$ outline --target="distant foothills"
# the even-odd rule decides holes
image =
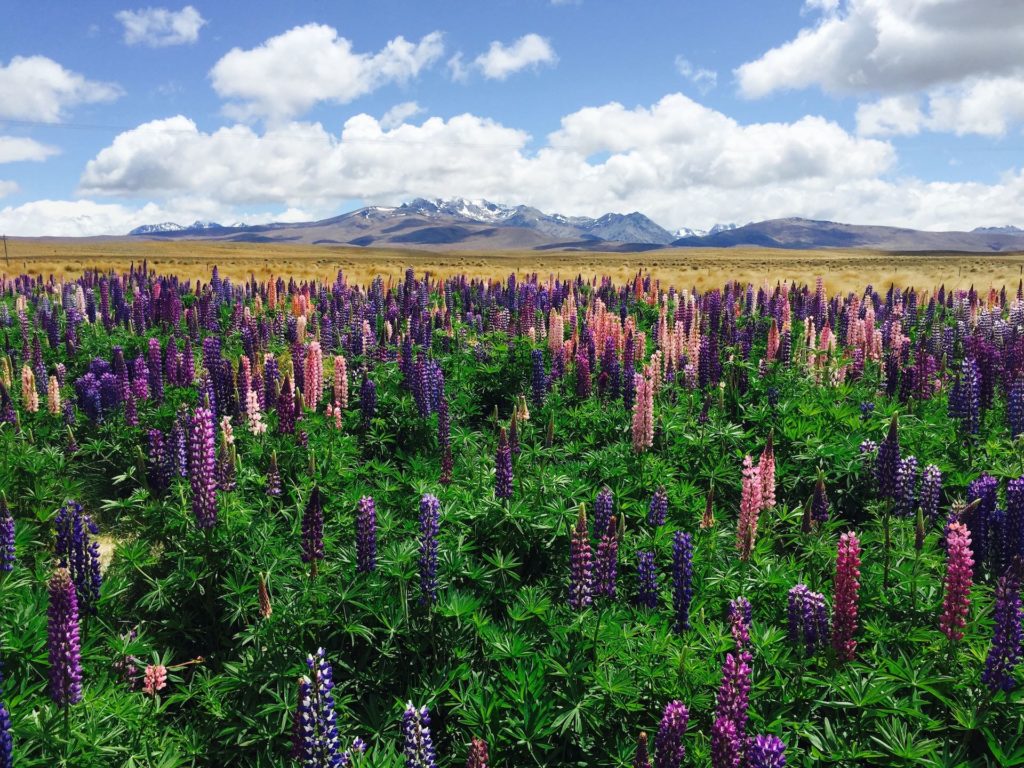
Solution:
[[[708,230],[681,229],[671,233],[641,213],[611,213],[595,218],[548,214],[527,205],[507,206],[482,200],[418,198],[396,207],[370,206],[320,221],[255,225],[198,222],[185,226],[165,221],[133,229],[126,238],[158,240],[200,240],[251,243],[286,243],[473,250],[507,249],[635,252],[670,247],[757,247],[791,249],[860,248],[894,251],[924,251],[997,252],[1024,251],[1024,230],[1013,226],[981,227],[968,231],[927,231],[884,226],[857,225],[797,218],[774,219],[741,225],[723,223]]]

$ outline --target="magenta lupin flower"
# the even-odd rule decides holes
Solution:
[[[679,768],[682,760],[685,755],[685,748],[683,741],[686,732],[689,716],[688,708],[680,701],[674,699],[665,706],[660,724],[655,739],[655,757],[654,768]]]
[[[50,669],[50,696],[58,706],[65,707],[79,703],[82,698],[82,677],[78,603],[76,590],[69,571],[65,568],[59,568],[52,577],[49,584],[48,637],[48,654]]]
[[[474,737],[471,742],[470,748],[467,757],[466,768],[488,768],[489,761],[487,743],[483,739]]]
[[[192,508],[199,528],[206,529],[213,527],[217,523],[215,423],[213,413],[209,408],[200,407],[195,410],[190,423],[189,444],[189,476],[192,493]]]
[[[591,561],[591,548],[585,509],[581,503],[576,524],[572,529],[570,544],[570,571],[569,606],[574,610],[578,611],[592,604]]]
[[[786,747],[784,742],[775,735],[757,735],[750,744],[747,760],[748,768],[785,768],[786,764],[785,751]]]
[[[859,541],[855,533],[849,532],[841,535],[837,553],[834,592],[832,623],[832,645],[840,662],[854,659],[857,643],[854,637],[857,627],[860,579],[860,548]]]
[[[773,508],[776,503],[776,481],[775,477],[776,465],[774,450],[773,434],[770,433],[765,449],[758,462],[758,472],[761,483],[762,496],[761,507],[767,509]]]
[[[940,617],[940,628],[952,642],[959,641],[962,637],[970,602],[970,591],[972,584],[972,570],[974,564],[970,532],[963,523],[953,522],[948,526],[946,535],[947,549],[947,568],[945,580],[945,593],[942,613]]]
[[[740,768],[742,761],[741,738],[737,732],[735,724],[729,717],[717,717],[712,726],[711,735],[711,762],[712,768]]]

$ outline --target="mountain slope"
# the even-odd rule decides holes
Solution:
[[[894,227],[846,224],[797,218],[785,218],[752,223],[732,229],[724,229],[702,236],[689,236],[673,240],[672,245],[682,247],[720,247],[753,246],[790,249],[843,248],[863,248],[891,251],[947,251],[998,252],[1024,250],[1024,232],[1006,231],[1014,228],[980,228],[970,232],[951,231],[936,232]]]

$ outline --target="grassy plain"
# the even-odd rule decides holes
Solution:
[[[1024,253],[896,253],[862,250],[816,250],[800,251],[753,248],[711,249],[665,249],[636,253],[617,253],[561,251],[460,251],[393,249],[277,244],[226,243],[205,241],[135,241],[92,239],[8,238],[8,262],[0,262],[0,273],[74,277],[87,268],[122,269],[146,259],[152,268],[187,278],[207,279],[211,265],[217,264],[222,277],[266,279],[270,274],[296,278],[333,277],[341,268],[350,280],[363,283],[376,274],[397,277],[409,266],[438,275],[463,274],[481,278],[499,278],[510,273],[570,276],[609,275],[618,283],[645,269],[670,286],[703,288],[732,279],[759,284],[765,280],[813,281],[820,274],[831,291],[861,289],[864,285],[887,286],[890,282],[927,288],[939,285],[1015,287],[1024,270]]]

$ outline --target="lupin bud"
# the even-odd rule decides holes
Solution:
[[[554,414],[552,413],[549,418],[546,434],[545,443],[545,448],[552,448],[554,441],[554,430],[555,426],[554,419]]]
[[[269,618],[272,613],[272,604],[265,577],[261,574],[258,579],[258,590],[259,612],[261,617],[265,619]]]
[[[919,552],[923,549],[925,538],[925,527],[923,509],[919,506],[916,513],[915,528],[915,540],[914,544],[915,550]]]

